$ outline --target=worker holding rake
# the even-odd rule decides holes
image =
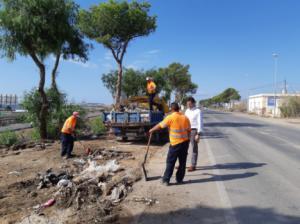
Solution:
[[[61,131],[61,141],[62,145],[61,154],[62,157],[66,156],[66,159],[68,159],[72,157],[72,153],[74,144],[75,130],[76,124],[79,117],[79,112],[73,112],[72,116],[69,117],[65,122]]]

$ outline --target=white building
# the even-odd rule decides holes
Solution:
[[[248,112],[250,113],[254,113],[263,116],[271,116],[280,117],[281,115],[280,107],[286,98],[296,96],[300,97],[300,94],[288,94],[282,93],[280,94],[276,94],[276,102],[275,104],[275,99],[274,94],[260,94],[249,96],[248,105]],[[274,112],[275,109],[275,114]],[[275,107],[276,104],[276,108]]]

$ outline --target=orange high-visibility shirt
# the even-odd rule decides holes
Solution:
[[[65,122],[63,128],[61,130],[62,133],[67,134],[72,134],[74,132],[77,121],[76,117],[74,116],[70,116]]]
[[[189,136],[191,129],[191,127],[189,119],[183,114],[179,112],[173,112],[173,113],[169,115],[160,123],[160,127],[163,128],[169,127],[169,132],[170,144],[172,145],[176,145],[189,140]]]
[[[147,85],[147,90],[148,94],[152,94],[156,92],[156,84],[152,81],[150,82],[148,82]]]

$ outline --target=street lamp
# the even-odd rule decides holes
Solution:
[[[274,108],[273,115],[275,118],[276,114],[276,102],[277,86],[277,77],[278,63],[278,59],[279,55],[277,53],[273,53],[272,56],[274,60]]]

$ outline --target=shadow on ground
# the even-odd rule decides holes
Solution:
[[[263,127],[264,125],[256,123],[250,123],[234,122],[207,122],[209,123],[205,123],[205,127]]]
[[[194,208],[188,208],[170,211],[165,213],[161,212],[159,213],[151,212],[152,209],[150,208],[143,214],[139,216],[133,217],[123,217],[120,221],[120,223],[158,224],[216,224],[233,223],[229,221],[225,221],[224,215],[232,213],[231,209],[215,208],[202,206],[198,206]],[[242,206],[240,207],[234,207],[233,209],[235,218],[237,219],[237,223],[244,224],[300,224],[300,215],[289,215],[283,214],[271,208],[261,208],[250,206]]]
[[[127,140],[125,141],[119,140],[117,141],[125,145],[136,145],[147,146],[148,140],[149,139],[133,139],[135,138]],[[169,142],[167,140],[163,140],[158,142],[154,140],[151,141],[151,146],[163,146],[167,143]]]
[[[205,170],[222,169],[236,170],[239,169],[248,169],[261,167],[267,165],[266,163],[260,163],[244,162],[240,162],[238,163],[231,163],[217,164],[210,166],[200,166],[195,169],[200,170]]]
[[[227,138],[227,135],[222,134],[224,133],[219,132],[203,131],[205,132],[201,133],[201,139],[216,139],[223,138]]]
[[[244,172],[246,173],[236,174],[222,174],[220,175],[207,173],[203,173],[202,175],[211,176],[207,178],[196,179],[185,181],[184,180],[184,184],[191,184],[202,183],[220,181],[228,181],[237,179],[241,179],[248,178],[258,175],[258,173],[254,172]]]
[[[256,172],[244,172],[246,173],[234,174],[224,174],[220,175],[207,173],[203,173],[200,175],[198,176],[208,176],[210,177],[199,178],[201,179],[186,180],[189,176],[193,176],[187,174],[183,183],[185,185],[193,184],[210,182],[221,181],[228,181],[237,179],[241,179],[248,178],[258,175],[258,173]],[[149,176],[147,181],[153,181],[157,180],[161,178],[161,176]],[[170,183],[170,186],[174,185],[178,185],[175,183]]]

